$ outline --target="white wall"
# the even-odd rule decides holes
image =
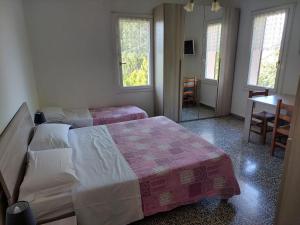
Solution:
[[[252,1],[245,0],[241,0],[240,4],[241,10],[241,16],[236,64],[235,71],[235,76],[232,107],[232,113],[242,116],[245,116],[246,102],[248,92],[247,85],[247,80],[249,64],[252,21],[252,11],[268,8],[298,1],[284,0],[250,0]],[[286,65],[278,86],[278,93],[295,95],[296,93],[297,86],[300,73],[300,35],[299,23],[300,19],[300,6],[299,1],[296,9],[289,41],[288,39]]]
[[[27,32],[25,27],[23,9],[21,0],[0,0],[0,133],[1,133],[23,102],[27,102],[32,113],[38,108],[38,102],[37,95],[33,73],[33,67],[31,59],[30,48],[27,37]]]
[[[113,34],[113,27],[112,12],[122,12],[140,14],[152,14],[152,8],[164,1],[160,0],[149,0],[145,1],[135,0],[117,0],[113,1],[105,0],[24,0],[26,16],[30,33],[40,102],[42,106],[49,105],[57,105],[65,107],[83,107],[128,104],[134,104],[144,109],[151,115],[153,114],[153,92],[123,92],[118,89],[118,75],[116,69],[116,63],[115,38]]]
[[[216,107],[217,87],[217,82],[209,81],[205,80],[204,74],[205,72],[205,47],[206,23],[213,20],[222,19],[223,15],[223,10],[217,13],[212,13],[209,6],[204,7],[197,2],[193,12],[189,13],[186,13],[185,26],[185,40],[195,40],[195,47],[196,55],[185,55],[183,62],[183,75],[187,77],[191,77],[196,76],[200,81],[198,93],[198,98],[199,102],[212,107]],[[203,12],[205,7],[205,13]]]

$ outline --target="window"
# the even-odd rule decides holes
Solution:
[[[205,72],[205,78],[207,79],[218,80],[219,76],[220,62],[220,50],[221,34],[222,24],[220,23],[212,23],[207,26],[206,48]]]
[[[117,27],[118,25],[118,41],[119,49],[118,49],[120,72],[120,79],[122,87],[146,87],[151,85],[151,58],[152,54],[151,35],[152,30],[151,23],[151,19],[147,18],[119,17]]]
[[[287,14],[286,10],[280,10],[273,12],[269,13],[265,13],[255,16],[254,20],[252,40],[250,63],[249,69],[248,82],[249,85],[259,86],[274,89],[276,85],[278,71],[279,69],[281,52],[283,41],[283,33],[285,29],[286,14]]]

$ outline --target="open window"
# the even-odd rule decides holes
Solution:
[[[254,17],[252,41],[250,62],[248,78],[248,85],[274,89],[276,88],[277,81],[280,68],[280,61],[282,53],[282,49],[284,41],[284,34],[286,25],[287,15],[288,10],[284,9],[280,9],[275,11],[262,13],[258,14]]]
[[[218,80],[219,76],[220,68],[220,46],[221,38],[222,24],[219,22],[215,23],[212,23],[208,24],[207,28],[206,39],[206,49],[205,70],[205,78],[207,79],[214,80]]]
[[[117,21],[117,38],[118,36],[117,44],[119,67],[120,81],[120,85],[125,88],[147,88],[151,87],[152,83],[152,18],[138,17],[126,17],[118,16]]]

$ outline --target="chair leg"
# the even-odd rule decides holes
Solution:
[[[266,144],[266,140],[267,130],[267,124],[268,126],[267,120],[265,120],[263,121],[262,134],[262,141],[264,145]]]
[[[276,145],[276,132],[274,127],[274,131],[272,137],[271,152],[271,156],[274,156],[274,153]]]
[[[249,143],[250,142],[250,134],[251,134],[251,124],[250,123],[249,132],[248,132],[248,139],[247,142]],[[250,122],[251,123],[251,122]]]

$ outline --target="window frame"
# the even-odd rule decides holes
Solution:
[[[203,73],[203,77],[204,77],[203,81],[206,83],[216,84],[219,80],[219,78],[218,79],[214,79],[208,78],[206,76],[206,65],[207,47],[207,34],[208,26],[214,24],[221,24],[221,29],[220,46],[220,52],[219,71],[219,75],[218,77],[220,77],[220,71],[221,63],[222,57],[221,59],[222,53],[222,49],[221,47],[222,43],[223,25],[223,20],[221,19],[214,19],[207,21],[205,24],[205,28],[204,45],[204,50],[203,48],[204,53],[204,57],[203,62],[204,60]]]
[[[154,54],[153,52],[154,46],[153,39],[154,35],[153,22],[153,17],[152,15],[144,14],[129,14],[117,13],[113,13],[113,18],[114,22],[113,23],[115,35],[115,47],[117,75],[117,82],[118,90],[121,92],[130,92],[149,91],[153,91],[153,75],[154,67],[153,69],[154,64],[153,59]],[[139,19],[146,20],[150,22],[150,51],[149,72],[149,85],[139,86],[133,86],[127,87],[123,86],[123,80],[122,69],[120,65],[121,55],[121,48],[119,26],[119,20],[121,19]]]
[[[251,14],[251,28],[250,39],[248,49],[249,49],[247,75],[246,80],[246,84],[245,89],[248,90],[255,89],[260,90],[269,89],[271,92],[276,93],[282,88],[283,79],[286,66],[287,52],[290,40],[291,27],[294,15],[294,10],[295,4],[283,4],[285,5],[278,6],[262,9],[257,10],[253,10]],[[274,12],[284,10],[286,11],[286,16],[283,33],[282,37],[282,41],[279,58],[279,68],[276,75],[275,81],[274,88],[271,88],[258,85],[249,84],[250,67],[252,51],[253,35],[255,18],[260,15]]]

